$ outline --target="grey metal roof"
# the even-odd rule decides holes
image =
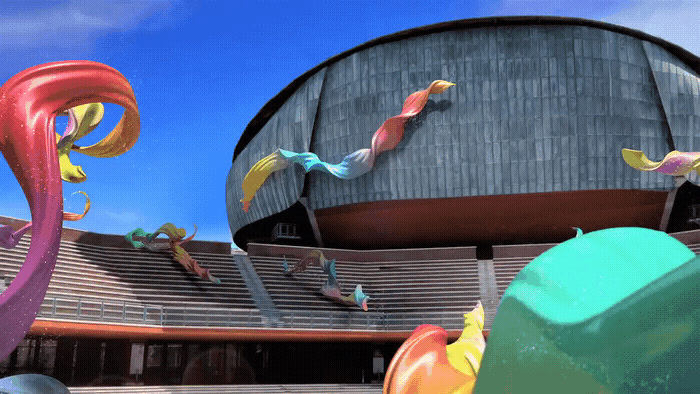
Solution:
[[[483,27],[533,25],[560,25],[587,26],[628,35],[646,41],[653,43],[668,51],[697,73],[700,73],[700,58],[681,47],[659,38],[637,30],[609,23],[579,18],[548,16],[511,16],[507,17],[499,16],[451,21],[409,29],[374,39],[332,57],[306,72],[294,80],[263,106],[244,130],[234,150],[233,161],[244,148],[282,105],[305,81],[321,69],[339,61],[355,53],[377,45],[423,35],[442,32]]]

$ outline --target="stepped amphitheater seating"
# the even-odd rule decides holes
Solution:
[[[388,320],[384,324],[400,323],[409,327],[424,323],[445,324],[452,329],[462,328],[462,314],[472,309],[480,297],[477,262],[474,247],[459,248],[423,249],[385,251],[352,251],[336,249],[322,249],[327,259],[336,258],[336,268],[343,295],[351,293],[357,284],[362,284],[364,293],[370,296],[369,304],[370,312],[383,314]],[[350,307],[334,303],[323,297],[319,291],[326,278],[319,266],[311,266],[304,272],[290,277],[283,275],[283,261],[287,262],[291,268],[313,248],[249,244],[249,258],[275,305],[281,309],[311,310],[320,312],[329,311],[366,313],[355,307]]]
[[[497,295],[497,300],[494,307],[485,309],[485,326],[490,328],[496,314],[498,305],[505,291],[517,274],[530,262],[536,257],[557,244],[525,244],[523,245],[501,245],[493,247],[493,265]]]
[[[557,244],[534,244],[530,245],[515,245],[493,246],[493,262],[499,301],[503,294],[516,275],[531,261],[545,251]]]
[[[700,253],[700,230],[690,230],[692,231],[687,231],[670,234],[671,235],[686,245],[696,254]]]
[[[81,299],[82,308],[81,315],[90,316],[90,308],[94,314],[100,308],[101,320],[121,320],[127,313],[143,313],[143,307],[151,306],[150,310],[161,318],[160,308],[167,308],[172,319],[178,320],[178,308],[188,308],[192,311],[201,308],[218,308],[252,310],[256,307],[240,274],[236,268],[231,254],[199,253],[190,253],[203,267],[211,269],[213,274],[223,282],[219,285],[203,280],[186,270],[172,259],[169,251],[151,251],[126,247],[97,246],[63,239],[60,246],[56,266],[48,288],[46,299],[56,298],[58,306],[48,306],[46,300],[40,316],[48,312],[47,308],[56,308],[55,318],[75,316],[76,300]],[[13,279],[19,270],[29,247],[30,237],[26,235],[14,249],[0,249],[0,276]]]

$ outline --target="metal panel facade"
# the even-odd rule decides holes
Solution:
[[[322,69],[303,84],[282,106],[252,140],[233,163],[226,182],[226,201],[229,223],[233,234],[245,225],[282,211],[297,202],[302,192],[304,184],[304,170],[297,165],[271,175],[256,194],[248,213],[244,212],[239,200],[243,198],[241,184],[246,174],[257,161],[280,148],[301,152],[308,151],[320,95],[326,70]]]
[[[443,94],[431,96],[431,101],[417,120],[407,124],[404,139],[396,149],[379,155],[373,170],[359,178],[347,181],[316,172],[309,173],[309,202],[312,209],[372,201],[621,188],[630,189],[667,190],[672,188],[672,179],[658,174],[642,173],[626,166],[619,151],[624,147],[644,150],[650,157],[659,159],[668,152],[666,117],[642,41],[633,37],[587,26],[503,26],[436,33],[375,46],[353,54],[328,67],[312,142],[312,150],[327,162],[339,162],[346,154],[369,146],[373,133],[388,118],[400,113],[403,101],[410,93],[426,88],[436,78],[457,83]],[[691,115],[684,113],[685,119],[697,119],[699,111],[696,104]],[[682,79],[669,84],[687,83]],[[677,94],[673,87],[668,94]]]
[[[375,201],[604,189],[671,190],[674,179],[655,173],[642,173],[627,166],[621,158],[621,148],[642,149],[651,159],[660,160],[670,149],[667,138],[670,134],[678,150],[695,151],[694,134],[700,131],[700,78],[690,67],[662,47],[629,35],[586,25],[499,25],[425,34],[363,48],[326,66],[306,81],[272,116],[236,159],[227,178],[226,197],[229,220],[234,233],[243,226],[286,209],[299,199],[304,187],[304,172],[298,165],[272,175],[259,190],[246,215],[240,205],[242,179],[256,161],[279,148],[300,152],[310,150],[327,162],[336,163],[355,150],[369,147],[373,133],[387,118],[399,114],[405,97],[428,86],[433,80],[442,79],[457,83],[442,94],[433,95],[421,115],[407,123],[404,138],[396,149],[379,155],[371,172],[352,180],[341,180],[320,172],[309,173],[308,201],[311,209]]]
[[[693,136],[700,133],[700,77],[686,65],[664,49],[644,41],[643,45],[649,61],[669,126],[677,149],[683,151],[697,151],[700,146],[700,139],[696,145]]]

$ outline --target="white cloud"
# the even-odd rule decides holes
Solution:
[[[665,1],[659,0],[633,1],[630,6],[608,16],[602,18],[603,21],[612,23],[639,30],[658,37],[678,45],[700,57],[700,1],[696,0]]]
[[[130,30],[157,14],[158,18],[169,19],[171,3],[166,1],[144,1],[72,0],[67,2],[58,3],[52,2],[44,6],[19,11],[7,9],[0,17],[0,48],[6,50],[16,49],[27,50],[45,48],[91,48],[98,37],[107,33]]]

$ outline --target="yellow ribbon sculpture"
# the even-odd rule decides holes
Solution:
[[[638,170],[645,171],[653,171],[675,176],[684,176],[694,170],[700,175],[699,166],[700,168],[700,152],[682,152],[675,150],[668,153],[661,162],[657,162],[651,161],[642,151],[623,148],[622,153],[623,158],[628,165]]]
[[[458,340],[447,346],[447,357],[451,365],[460,371],[470,376],[476,377],[478,373],[486,344],[483,334],[484,322],[485,318],[484,313],[484,308],[479,300],[475,309],[464,315],[464,329]]]

